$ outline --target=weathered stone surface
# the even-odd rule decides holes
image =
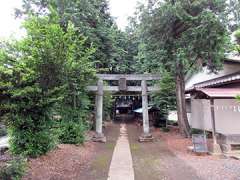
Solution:
[[[232,135],[233,134],[228,135],[219,134],[218,139],[218,145],[219,143],[224,154],[225,153],[233,153],[233,151],[236,151],[232,149],[232,145],[240,145],[240,135],[237,134],[235,135],[236,134]]]
[[[102,132],[102,127],[103,119],[102,121],[103,115],[102,116],[103,112],[103,80],[98,80],[98,89],[96,101],[96,130],[97,134],[100,134],[101,136]]]
[[[103,89],[104,91],[113,92],[119,92],[120,90],[119,91],[119,86],[104,86]],[[140,92],[142,91],[141,86],[127,86],[127,87],[126,91],[131,92]],[[156,91],[155,92],[160,90],[160,87],[158,86],[149,86],[148,88],[148,92],[152,92]],[[98,88],[97,86],[87,86],[87,90],[90,91],[96,92]]]
[[[127,132],[125,124],[121,124],[120,132],[120,136],[115,147],[111,163],[109,171],[108,180],[134,180],[134,171],[133,166],[132,157],[129,144]]]
[[[222,148],[223,153],[227,153],[231,151],[231,145],[227,144],[220,144],[221,150]]]
[[[210,145],[209,148],[209,154],[214,155],[222,155],[222,151],[220,146],[221,145],[217,144],[214,143]]]
[[[119,90],[122,91],[126,91],[127,89],[127,87],[126,78],[120,78],[119,81]]]
[[[105,138],[104,134],[99,134],[97,132],[95,136],[94,134],[94,138],[93,136],[92,141],[97,142],[107,143],[106,142],[106,136]]]
[[[143,133],[145,134],[149,134],[150,130],[149,129],[149,121],[148,106],[148,100],[147,87],[147,83],[144,79],[141,83],[142,91],[142,106],[143,116],[142,114],[143,118]]]
[[[121,78],[125,78],[127,80],[159,80],[161,79],[160,75],[154,74],[97,74],[97,77],[104,80],[119,80]]]
[[[103,103],[103,97],[104,91],[108,91],[106,90],[113,91],[132,91],[136,92],[137,91],[141,91],[142,93],[142,99],[143,119],[143,133],[145,134],[149,134],[150,130],[149,129],[149,125],[148,104],[148,92],[155,88],[156,87],[147,87],[147,80],[158,80],[160,79],[159,75],[144,74],[140,75],[132,74],[134,75],[120,74],[98,74],[98,81],[97,86],[89,86],[88,85],[87,90],[92,91],[97,91],[96,102],[96,130],[97,134],[102,134]],[[119,86],[104,86],[103,81],[104,80],[118,80],[119,82]],[[127,80],[141,80],[141,86],[127,86]],[[152,137],[147,137],[143,136],[145,137],[140,138],[140,141],[152,141]],[[104,141],[106,140],[101,137],[96,137],[92,140],[99,142]]]

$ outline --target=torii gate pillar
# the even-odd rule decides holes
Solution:
[[[143,119],[143,132],[139,139],[140,142],[151,141],[154,139],[150,133],[149,125],[148,106],[148,92],[158,91],[161,89],[158,87],[153,86],[147,87],[147,81],[150,80],[160,80],[160,76],[159,75],[149,74],[130,74],[132,75],[124,74],[97,74],[97,75],[99,79],[97,85],[98,86],[88,86],[86,90],[96,92],[96,116],[95,114],[96,120],[96,134],[93,139],[93,141],[102,142],[106,142],[106,137],[104,136],[102,127],[103,123],[103,97],[104,91],[117,92],[123,91],[134,92],[142,92],[142,99]],[[112,80],[119,81],[120,86],[104,86],[103,83],[104,80],[110,81]],[[126,81],[141,81],[141,86],[128,86],[126,85]]]
[[[104,80],[100,79],[99,78],[97,86],[96,103],[96,124],[95,122],[96,126],[96,133],[93,139],[93,141],[100,142],[106,142],[106,138],[103,133],[102,127],[103,123],[103,81]]]
[[[140,142],[151,141],[153,140],[153,136],[150,134],[149,123],[148,105],[148,99],[147,88],[147,84],[146,80],[142,80],[141,82],[142,94],[142,109],[143,125],[143,133],[139,138],[139,140]]]

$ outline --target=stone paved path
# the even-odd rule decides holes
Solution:
[[[127,131],[126,126],[126,124],[121,124],[120,127],[120,135],[116,145],[114,151],[110,167],[109,171],[108,180],[134,180],[134,171],[133,166],[132,157],[129,144]]]
[[[89,161],[89,162],[88,166],[83,169],[80,173],[81,174],[77,180],[107,180],[108,178],[109,170],[115,146],[118,139],[119,135],[120,124],[111,123],[107,123],[106,125],[105,123],[104,133],[107,138],[107,142],[105,143],[100,143],[96,142],[96,143],[93,142],[95,145],[96,152],[95,153]],[[59,180],[67,180],[65,179],[56,179]]]

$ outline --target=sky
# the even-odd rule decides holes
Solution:
[[[22,0],[0,0],[0,20],[1,24],[0,31],[0,39],[9,38],[7,37],[13,36],[17,38],[21,38],[24,34],[24,30],[20,28],[21,26],[21,20],[19,19],[15,19],[14,14],[14,9],[18,7],[18,8],[22,6],[21,5]],[[109,0],[110,4],[110,11],[112,15],[115,19],[120,29],[124,30],[128,22],[127,19],[128,17],[133,15],[135,10],[136,5],[138,0]]]
[[[0,31],[0,38],[7,38],[12,35],[14,35],[14,37],[21,37],[21,36],[24,32],[20,30],[21,21],[18,19],[16,20],[14,16],[14,8],[19,7],[21,7],[21,0],[0,0],[0,20],[1,24]]]
[[[144,0],[110,0],[110,11],[112,15],[115,19],[120,29],[125,30],[123,29],[127,26],[128,22],[127,20],[129,16],[132,16],[134,14],[136,6],[137,6],[137,1],[141,2]]]

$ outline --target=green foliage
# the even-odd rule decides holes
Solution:
[[[240,102],[240,95],[236,97],[239,102]]]
[[[21,154],[34,157],[44,154],[55,147],[58,141],[56,132],[53,127],[54,123],[53,112],[62,113],[57,111],[63,107],[72,108],[80,113],[85,113],[88,108],[89,101],[84,87],[93,80],[95,72],[90,61],[91,56],[95,51],[92,47],[86,48],[84,45],[86,38],[77,34],[74,26],[69,21],[68,26],[64,31],[58,23],[59,21],[57,17],[42,17],[30,16],[24,24],[27,31],[27,36],[23,40],[9,44],[3,44],[4,48],[1,52],[0,65],[1,70],[0,75],[1,81],[1,97],[3,97],[0,102],[1,106],[1,115],[7,116],[7,121],[10,131],[10,137],[11,151],[15,154]],[[52,16],[56,15],[54,11],[50,15]],[[81,133],[80,138],[83,138]]]
[[[133,36],[127,32],[123,32],[115,28],[113,29],[112,30],[112,34],[111,36],[113,40],[113,45],[112,45],[114,49],[113,54],[113,58],[111,62],[112,67],[110,72],[113,73],[117,73],[130,74],[134,72],[135,72],[134,65],[135,64],[134,57],[137,53],[137,45],[136,47],[134,36]]]
[[[110,120],[112,113],[111,115],[112,111],[113,103],[114,100],[111,94],[109,93],[105,93],[103,99],[103,116],[104,120]]]
[[[138,14],[140,23],[137,26],[137,31],[141,40],[139,46],[138,63],[142,67],[139,69],[145,69],[146,72],[159,72],[163,69],[175,74],[177,69],[177,64],[182,64],[184,73],[197,69],[202,66],[206,66],[213,71],[220,68],[223,60],[226,44],[228,41],[228,34],[224,25],[217,15],[224,11],[224,1],[214,1],[210,6],[206,0],[196,1],[192,2],[183,0],[185,1],[176,1],[173,5],[171,1],[166,1],[142,8],[139,15]]]
[[[202,134],[203,132],[203,130],[192,128],[191,130],[191,134]]]
[[[70,121],[65,121],[61,122],[60,129],[61,127],[61,133],[59,137],[61,143],[66,144],[80,144],[84,143],[85,139],[86,125],[82,124],[84,123],[80,121],[77,122],[69,120]]]
[[[52,126],[52,121],[47,117],[43,117],[39,115],[38,116],[38,120],[34,119],[30,116],[19,117],[17,116],[14,117],[14,122],[10,127],[9,133],[10,137],[10,151],[17,155],[19,154],[34,157],[45,154],[46,153],[50,150],[54,148],[57,144],[58,143],[57,136],[53,131],[51,128]],[[25,128],[23,128],[24,126],[25,124]]]
[[[165,127],[164,127],[160,129],[164,132],[169,132],[171,130],[169,128]]]
[[[41,76],[39,72],[35,71],[36,65],[32,60],[28,65],[27,58],[31,58],[28,53],[25,57],[25,48],[31,51],[31,46],[26,46],[25,41],[18,44],[18,48],[14,49],[16,54],[19,53],[18,57],[7,54],[6,56],[12,59],[12,63],[6,64],[8,63],[7,58],[1,59],[2,63],[1,80],[2,84],[1,89],[1,96],[4,97],[1,101],[2,112],[7,118],[7,125],[9,126],[10,134],[10,139],[11,149],[14,154],[20,154],[32,156],[44,153],[49,150],[55,139],[46,133],[50,131],[49,114],[51,105],[56,101],[56,90],[54,89],[50,91],[42,88],[42,83],[39,81]],[[46,144],[52,144],[49,146]],[[20,52],[22,56],[20,56]]]
[[[91,59],[93,63],[94,62],[98,72],[119,73],[125,71],[130,71],[131,67],[127,65],[131,64],[131,56],[128,52],[130,42],[126,34],[118,30],[117,26],[114,23],[113,19],[110,15],[108,4],[108,0],[76,0],[72,1],[66,0],[25,0],[21,9],[16,10],[16,15],[18,16],[32,14],[36,16],[40,16],[45,15],[47,11],[54,9],[59,17],[60,17],[59,21],[63,29],[67,29],[69,21],[71,21],[77,29],[77,34],[82,34],[86,37],[88,37],[84,46],[87,48],[94,46],[96,50],[94,54]]]
[[[59,138],[60,142],[66,144],[80,144],[84,143],[85,139],[85,133],[88,128],[88,125],[82,116],[81,112],[78,112],[74,110],[68,109],[68,112],[65,111],[65,112],[62,119],[59,124],[59,132],[60,130]]]
[[[26,168],[26,160],[24,158],[20,157],[18,157],[9,162],[7,162],[7,165],[1,168],[0,171],[0,179],[3,180],[21,180],[24,174],[25,174]]]
[[[236,44],[234,44],[234,51],[235,49],[238,53],[239,55],[240,53],[240,29],[236,31],[235,30],[234,35],[236,39]]]
[[[160,91],[152,95],[152,100],[155,106],[159,108],[160,112],[159,119],[159,121],[156,121],[155,126],[159,126],[161,125],[161,121],[166,121],[169,111],[174,110],[176,110],[176,96],[175,89],[176,89],[175,85],[175,81],[174,76],[170,73],[166,71],[162,71],[165,72],[161,74],[162,78],[158,84],[160,88]]]
[[[222,14],[225,10],[225,1],[223,0],[212,1],[204,0],[192,1],[184,0],[167,1],[149,1],[148,6],[143,5],[139,7],[139,11],[133,27],[139,39],[138,46],[138,52],[136,66],[137,72],[158,73],[162,75],[166,72],[170,73],[175,79],[176,85],[176,93],[171,93],[171,100],[176,95],[179,124],[181,131],[187,135],[189,135],[189,127],[184,101],[184,82],[186,74],[199,70],[204,66],[214,72],[221,69],[223,63],[225,50],[229,42],[229,38],[227,30],[222,18]],[[165,95],[166,94],[161,94],[163,100]],[[172,82],[169,78],[168,82]]]
[[[154,94],[153,95],[153,101],[156,106],[160,108],[163,114],[167,114],[169,110],[176,110],[176,98],[175,89],[176,89],[175,85],[175,81],[174,76],[170,73],[165,71],[162,75],[161,74],[162,78],[159,83],[160,89],[160,91]]]
[[[240,38],[240,29],[236,31],[235,31],[234,35],[239,42]]]

